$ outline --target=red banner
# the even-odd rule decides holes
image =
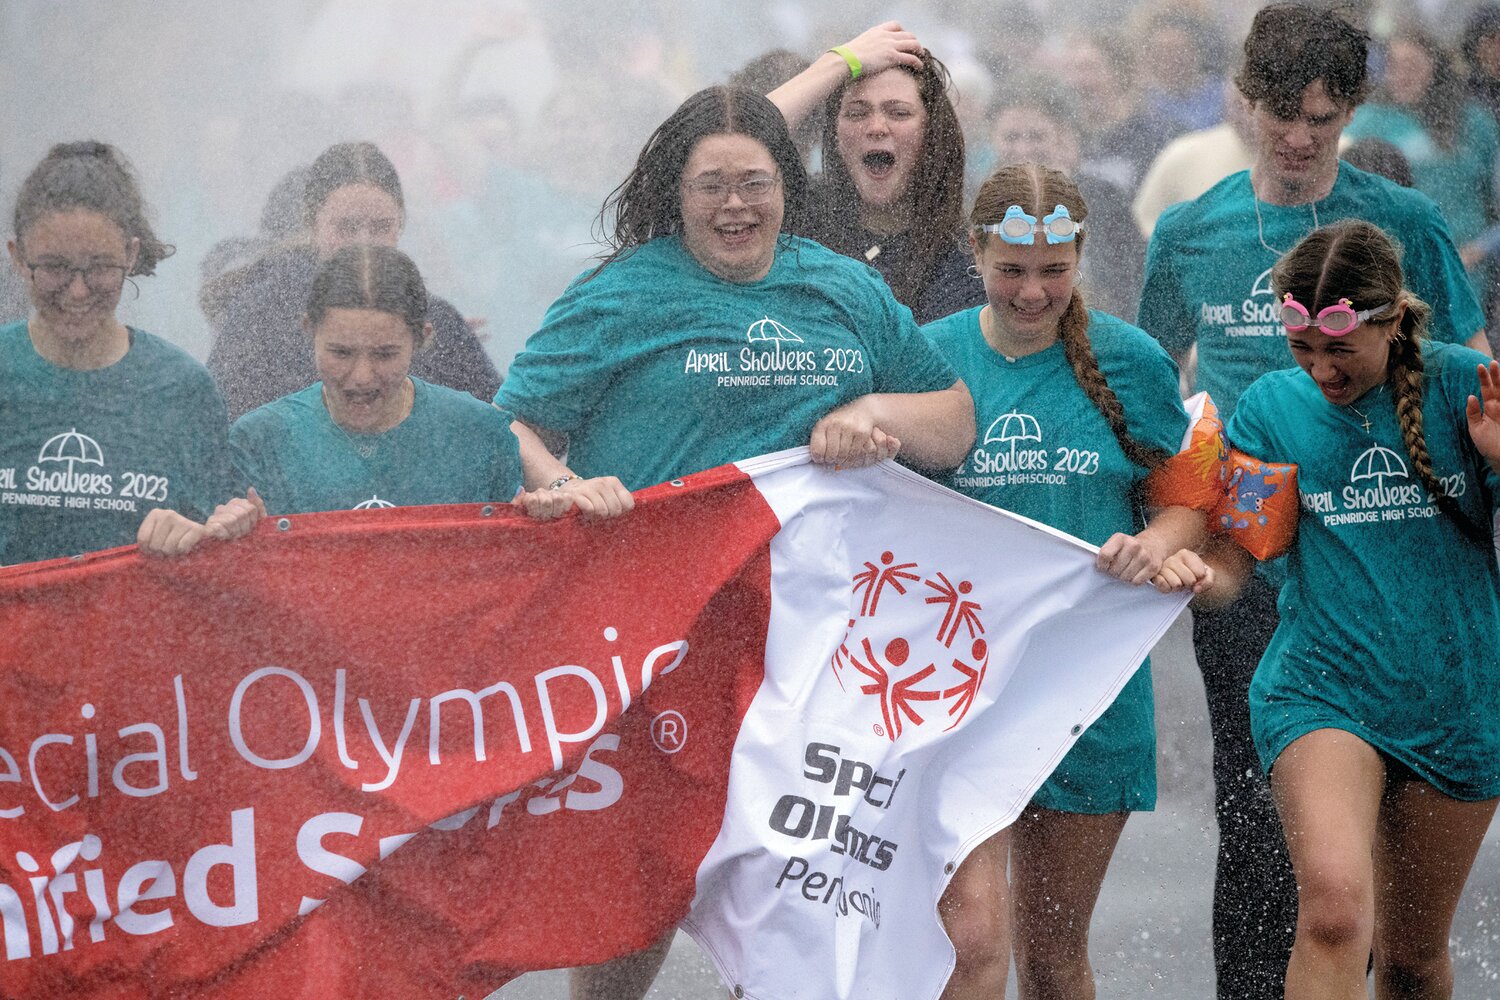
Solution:
[[[641,494],[636,512],[613,522],[535,524],[504,507],[472,506],[326,514],[265,521],[253,537],[174,561],[144,560],[128,549],[0,572],[0,994],[6,997],[392,997],[484,995],[521,970],[592,963],[645,945],[687,913],[698,865],[722,822],[729,751],[762,675],[770,572],[767,546],[778,522],[747,478],[725,468]]]

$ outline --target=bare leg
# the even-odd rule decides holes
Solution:
[[[1066,813],[1030,806],[1013,828],[1012,869],[1013,920],[1019,996],[1024,1000],[1092,1000],[1096,993],[1088,951],[1089,924],[1111,857],[1129,813],[1095,815]]]
[[[939,911],[956,952],[956,966],[941,1000],[997,1000],[1004,995],[1010,959],[1008,884],[1006,870],[1011,836],[1008,829],[999,832],[972,851],[955,874],[939,903]]]
[[[646,949],[592,966],[572,969],[570,973],[570,1000],[643,1000],[665,961],[675,933],[674,927]]]
[[[1374,929],[1374,852],[1380,806],[1385,782],[1385,766],[1377,752],[1357,737],[1343,730],[1323,729],[1301,736],[1285,749],[1276,761],[1270,779],[1291,855],[1299,893],[1296,936],[1286,978],[1286,1000],[1366,1000],[1368,964]]]
[[[1499,800],[1468,802],[1452,799],[1421,780],[1390,781],[1382,805],[1375,863],[1376,882],[1375,976],[1376,994],[1380,1000],[1444,1000],[1453,996],[1453,976],[1448,937],[1461,893]]]

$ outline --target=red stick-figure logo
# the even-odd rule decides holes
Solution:
[[[875,730],[895,742],[903,733],[923,725],[930,713],[921,703],[938,702],[951,720],[949,730],[963,720],[976,701],[989,664],[989,647],[984,637],[983,608],[969,579],[956,582],[942,571],[925,571],[914,561],[899,562],[894,552],[887,550],[852,577],[852,599],[846,634],[831,655],[830,666],[841,688],[851,690],[844,682],[845,668],[853,667],[863,679],[854,690],[878,700],[881,723]],[[966,634],[968,655],[951,651],[961,630]],[[925,590],[909,590],[909,583],[924,583]]]
[[[857,596],[861,590],[865,591],[860,611],[860,617],[872,616],[877,613],[880,598],[885,587],[890,584],[900,595],[906,595],[906,590],[902,580],[917,582],[921,577],[905,571],[916,567],[916,563],[893,564],[894,554],[887,550],[880,555],[880,568],[868,561],[864,563],[865,571],[854,575],[854,591]]]
[[[936,581],[930,579],[923,582],[926,586],[938,591],[938,596],[925,598],[927,604],[943,604],[946,609],[938,630],[938,640],[950,648],[960,626],[966,627],[970,639],[974,639],[985,630],[976,613],[983,609],[979,603],[963,598],[972,591],[972,582],[962,580],[956,588],[943,573],[937,572]]]

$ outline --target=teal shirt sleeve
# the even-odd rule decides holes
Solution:
[[[518,439],[510,427],[514,418],[512,413],[496,405],[493,409],[495,417],[494,439],[495,443],[492,464],[492,496],[498,501],[509,501],[523,487],[524,479]]]
[[[283,513],[288,496],[282,474],[282,463],[278,461],[271,444],[279,433],[289,433],[288,429],[266,426],[277,422],[267,414],[256,410],[242,416],[231,426],[229,434],[229,449],[235,476],[248,487],[254,487],[270,514]]]
[[[1267,399],[1269,386],[1268,379],[1278,378],[1281,373],[1272,373],[1259,379],[1248,388],[1241,398],[1225,429],[1225,436],[1231,446],[1262,462],[1283,462],[1287,459],[1280,454],[1263,413],[1276,411],[1272,403],[1268,408]]]
[[[922,333],[909,308],[896,300],[886,284],[873,269],[867,268],[866,285],[872,275],[876,284],[867,291],[871,299],[868,313],[874,322],[869,338],[874,393],[918,393],[948,389],[959,378],[943,356]]]
[[[613,291],[616,263],[590,279],[580,276],[546,312],[539,330],[531,336],[510,367],[495,400],[496,405],[541,428],[569,433],[584,425],[611,381],[618,358],[608,344],[616,325],[626,321],[621,307],[627,305],[623,297]]]
[[[228,438],[229,425],[226,406],[205,370],[191,392],[190,412],[194,412],[200,431],[190,438],[187,446],[189,466],[196,470],[189,498],[190,511],[184,513],[195,520],[203,521],[212,514],[217,506],[245,492],[232,468]]]
[[[1190,421],[1179,397],[1179,374],[1177,366],[1160,344],[1143,331],[1101,313],[1091,313],[1091,337],[1101,372],[1123,407],[1128,433],[1140,444],[1161,449],[1171,454],[1177,453]]]
[[[1184,206],[1171,206],[1160,217],[1148,246],[1144,282],[1138,308],[1136,325],[1157,340],[1173,358],[1182,358],[1194,344],[1196,323],[1187,305],[1187,298],[1175,265],[1173,231]]]

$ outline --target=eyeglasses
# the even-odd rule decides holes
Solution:
[[[1356,312],[1350,299],[1344,298],[1320,311],[1315,317],[1288,292],[1284,294],[1280,315],[1283,326],[1290,332],[1300,332],[1314,326],[1329,336],[1342,336],[1353,330],[1356,326],[1391,307],[1389,302],[1373,308]]]
[[[1034,245],[1037,232],[1045,234],[1047,243],[1052,245],[1073,242],[1084,227],[1082,222],[1073,220],[1066,206],[1057,205],[1053,212],[1043,217],[1039,226],[1037,217],[1029,214],[1019,205],[1011,205],[1007,209],[1000,223],[980,225],[978,229],[984,232],[997,234],[1004,242],[1015,245]]]
[[[71,285],[75,274],[81,276],[85,284],[92,293],[116,292],[122,285],[127,272],[127,266],[117,264],[95,263],[78,267],[64,261],[45,261],[38,263],[25,262],[30,272],[32,283],[42,292],[57,292]]]
[[[736,193],[744,204],[752,206],[766,203],[775,189],[781,182],[780,175],[758,174],[735,183],[728,182],[713,176],[695,178],[683,182],[683,187],[689,198],[703,205],[716,207],[727,202],[731,193]]]

